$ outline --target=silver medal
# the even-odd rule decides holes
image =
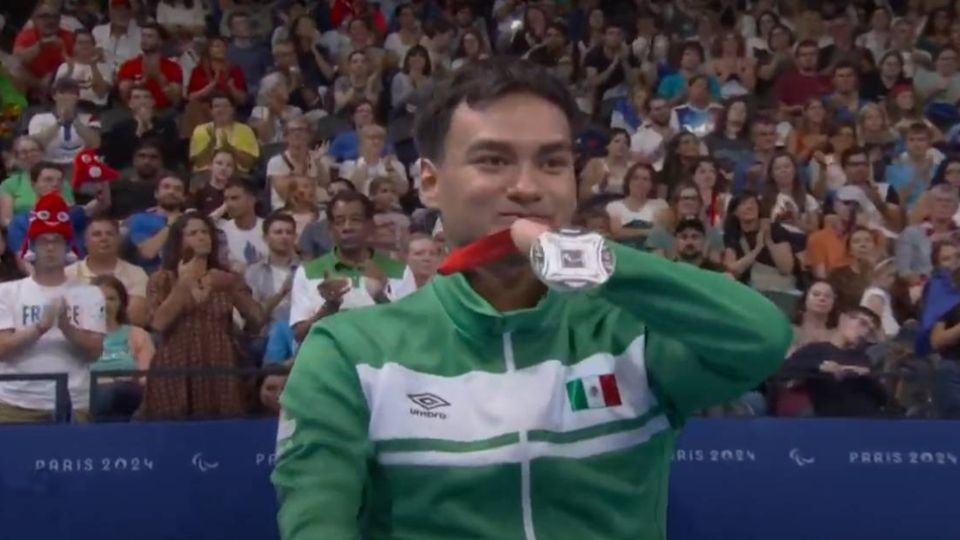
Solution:
[[[606,282],[613,273],[615,265],[615,257],[603,237],[599,234],[574,228],[562,228],[556,231],[549,231],[538,237],[531,247],[530,258],[534,271],[540,280],[552,289],[560,291],[582,291],[592,289]]]

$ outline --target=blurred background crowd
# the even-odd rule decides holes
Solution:
[[[73,383],[98,372],[95,396],[70,386],[77,419],[176,419],[275,414],[284,375],[311,323],[334,313],[398,298],[428,284],[445,252],[442,222],[418,198],[420,164],[412,135],[414,118],[437,84],[461,67],[493,55],[514,55],[545,66],[571,86],[583,118],[576,139],[580,225],[642,250],[729,276],[764,293],[795,321],[795,340],[781,372],[742,399],[704,415],[959,416],[960,405],[960,1],[940,0],[410,0],[66,0],[40,3],[28,14],[5,13],[0,67],[1,227],[0,280],[30,282],[33,266],[23,252],[29,214],[40,197],[58,191],[67,203],[79,259],[65,268],[68,278],[99,286],[105,298],[105,331],[101,357],[93,363],[64,359]],[[0,412],[0,420],[38,420],[55,407],[49,382],[0,380],[0,405],[29,385],[50,396]],[[40,340],[0,364],[0,376],[50,371]],[[93,190],[78,188],[93,175],[77,156],[89,149],[120,177]],[[277,367],[256,376],[162,374],[163,370],[252,368]],[[147,377],[124,376],[115,370],[153,370]]]

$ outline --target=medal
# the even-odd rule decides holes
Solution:
[[[550,288],[559,291],[583,291],[592,289],[606,282],[613,273],[615,266],[615,257],[603,237],[599,234],[574,228],[562,228],[556,231],[544,232],[531,246],[530,259],[534,272],[541,281]]]

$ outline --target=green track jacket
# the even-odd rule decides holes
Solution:
[[[282,398],[283,410],[278,436],[278,458],[272,478],[280,497],[279,523],[283,540],[559,540],[665,540],[668,476],[675,437],[686,416],[700,409],[733,399],[779,368],[792,332],[783,314],[760,294],[727,277],[611,243],[618,265],[608,283],[588,293],[548,293],[536,308],[500,314],[475,293],[462,275],[436,278],[430,285],[395,303],[338,314],[315,325],[302,346]]]

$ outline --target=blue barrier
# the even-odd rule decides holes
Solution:
[[[670,503],[669,540],[955,540],[960,539],[960,517],[956,495],[960,480],[960,424],[940,421],[756,420],[695,420],[686,429],[675,454]],[[267,477],[273,460],[274,421],[265,420],[220,422],[21,426],[0,428],[0,538],[7,540],[248,540],[276,540],[275,498]]]

